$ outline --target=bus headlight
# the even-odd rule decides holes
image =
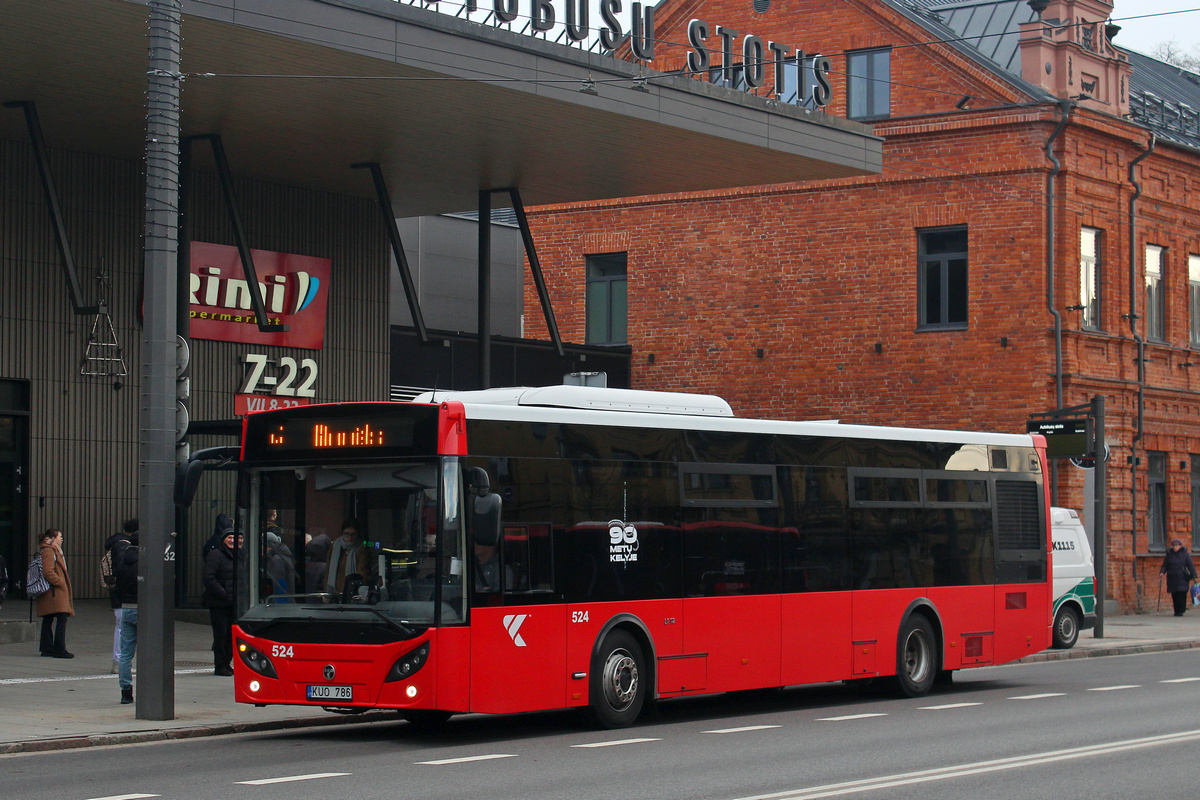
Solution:
[[[399,659],[388,672],[385,682],[394,682],[406,680],[414,674],[427,662],[430,650],[430,642],[425,642]]]
[[[253,671],[266,677],[277,678],[277,674],[270,660],[263,654],[238,638],[237,643],[237,650],[242,662]]]

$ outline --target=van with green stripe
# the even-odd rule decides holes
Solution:
[[[1053,550],[1052,559],[1053,594],[1054,598],[1053,647],[1061,649],[1072,648],[1077,641],[1080,631],[1094,627],[1096,598],[1094,564],[1092,549],[1078,512],[1072,509],[1051,508]]]

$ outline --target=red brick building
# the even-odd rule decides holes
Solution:
[[[1200,539],[1200,78],[1115,46],[1107,0],[788,0],[664,0],[653,23],[654,70],[688,70],[731,91],[751,91],[870,123],[885,142],[881,176],[542,208],[530,216],[563,338],[632,346],[634,388],[712,392],[726,397],[740,415],[926,427],[1023,431],[1031,414],[1085,403],[1098,394],[1107,401],[1109,594],[1127,611],[1153,607],[1165,541]],[[1085,508],[1085,471],[1058,461],[1054,504]],[[532,313],[526,336],[545,336]],[[526,306],[536,309],[537,297],[528,286]]]

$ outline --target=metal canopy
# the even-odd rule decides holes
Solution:
[[[641,69],[633,64],[385,0],[184,0],[183,71],[226,75],[361,76],[368,80],[327,77],[186,77],[182,87],[183,135],[221,134],[234,175],[361,196],[373,194],[371,181],[351,163],[380,162],[397,212],[402,217],[473,209],[480,190],[517,187],[528,205],[854,176],[880,171],[881,143],[865,126],[683,77],[655,77],[644,92],[631,88]],[[140,159],[144,156],[147,8],[135,0],[4,0],[0,42],[0,101],[36,101],[48,146]],[[26,139],[19,113],[0,113],[0,138]],[[587,79],[595,81],[597,96],[579,91]]]

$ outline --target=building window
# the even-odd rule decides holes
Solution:
[[[930,230],[919,232],[919,266],[918,287],[919,295],[918,326],[924,329],[963,329],[967,328],[968,282],[968,231],[966,227]]]
[[[1163,260],[1164,248],[1149,244],[1145,246],[1146,320],[1146,333],[1148,338],[1157,341],[1165,341],[1165,299],[1163,285]]]
[[[779,99],[783,102],[811,109],[816,109],[816,79],[814,73],[814,62],[818,56],[808,56],[801,60],[794,56],[784,60],[782,75],[783,79],[782,88],[779,94]]]
[[[1193,543],[1200,542],[1200,455],[1191,454],[1191,539]]]
[[[859,119],[889,117],[890,113],[890,48],[852,52],[847,55],[847,116],[851,119]]]
[[[1100,259],[1101,231],[1093,228],[1083,227],[1081,231],[1080,244],[1080,286],[1081,326],[1086,329],[1098,330],[1102,329],[1101,321],[1100,288]]]
[[[586,294],[587,344],[625,344],[627,340],[627,253],[611,253],[610,254],[590,255],[586,257],[586,273],[587,279]]]
[[[1191,254],[1189,258],[1189,296],[1190,332],[1189,337],[1190,345],[1194,348],[1200,348],[1200,255]]]
[[[1165,550],[1167,507],[1166,476],[1166,462],[1167,454],[1162,452],[1148,452],[1148,487],[1147,530],[1150,549]]]

